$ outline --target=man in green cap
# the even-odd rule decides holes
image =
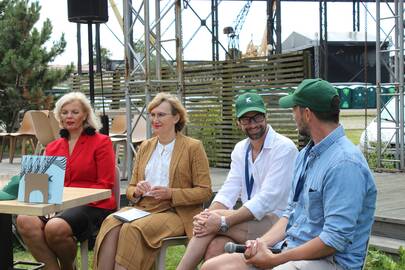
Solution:
[[[258,237],[267,231],[279,218],[285,209],[291,184],[295,158],[298,152],[294,143],[289,139],[275,132],[266,121],[266,108],[262,97],[256,93],[248,92],[237,97],[235,105],[237,122],[240,129],[246,134],[247,138],[237,143],[231,155],[231,167],[226,180],[214,199],[210,207],[194,218],[194,236],[189,243],[185,254],[177,269],[195,269],[197,265],[203,256],[207,259],[223,253],[225,243],[230,242],[243,243],[247,240]],[[243,205],[238,210],[232,210],[240,196]]]
[[[288,206],[282,217],[266,234],[255,240],[247,241],[244,256],[238,255],[220,256],[208,261],[203,265],[202,270],[219,269],[262,269],[285,270],[361,270],[367,253],[367,243],[373,222],[376,198],[376,189],[373,176],[363,155],[345,136],[343,128],[339,123],[339,98],[335,88],[329,82],[319,79],[307,79],[300,84],[293,94],[279,99],[280,106],[284,108],[292,108],[299,134],[310,136],[311,141],[298,155],[294,171],[293,184],[289,197]],[[281,248],[281,253],[275,254],[268,247]]]

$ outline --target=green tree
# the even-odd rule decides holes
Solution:
[[[45,90],[50,89],[55,85],[62,81],[67,79],[73,69],[73,64],[63,69],[53,69],[48,66],[56,57],[64,52],[66,45],[63,33],[58,41],[53,41],[51,46],[44,46],[50,40],[52,32],[52,25],[49,19],[45,20],[40,30],[34,26],[39,19],[41,7],[38,2],[31,2],[28,0],[2,0],[0,3],[0,90],[0,123],[9,132],[13,130],[18,119],[18,114],[20,110],[38,109],[50,109],[53,105],[53,98],[44,94]]]
[[[107,68],[107,64],[111,59],[112,54],[110,50],[106,48],[102,47],[100,47],[100,51],[101,65],[103,69],[105,69]],[[93,63],[97,63],[97,53],[96,48],[94,45],[93,52]]]

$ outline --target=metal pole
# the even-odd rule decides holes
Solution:
[[[274,48],[273,29],[273,1],[275,0],[267,0],[266,3],[266,7],[267,19],[266,23],[267,39],[267,56],[270,57],[270,55],[274,53],[275,48]]]
[[[93,59],[93,50],[92,31],[92,24],[90,21],[88,24],[88,41],[89,65],[89,91],[90,99],[93,109],[95,104],[94,99],[95,94],[94,91],[94,78]]]
[[[376,89],[377,101],[376,99],[377,107],[377,167],[381,169],[381,62],[380,53],[381,55],[380,48],[380,0],[376,0]]]
[[[145,93],[145,103],[146,107],[150,102],[151,100],[150,87],[150,54],[151,50],[150,37],[150,17],[149,13],[150,11],[149,4],[149,0],[145,0],[144,3],[144,22],[145,44],[145,63],[144,61],[145,67],[145,85],[144,89]],[[151,123],[148,117],[146,123],[147,125],[146,130],[146,134],[147,138],[150,138],[152,134],[151,127]]]
[[[156,56],[156,78],[157,80],[161,80],[161,26],[160,7],[160,1],[162,0],[155,0],[155,7],[156,27],[156,36],[155,40]]]
[[[127,27],[128,35],[128,43],[133,49],[134,45],[133,28],[133,27],[129,27],[128,29]],[[131,71],[134,70],[135,63],[134,62],[134,56],[131,52],[128,56],[129,63],[129,67]],[[133,14],[130,8],[128,8],[128,13],[127,13],[130,24],[129,25],[131,26],[133,21]],[[132,7],[132,0],[128,0],[128,7]]]
[[[179,99],[183,102],[184,94],[184,84],[183,69],[184,71],[183,62],[183,53],[182,24],[181,9],[181,5],[182,1],[180,0],[176,0],[175,11],[175,28],[176,50],[176,64],[177,62],[176,68],[178,80],[178,95]],[[216,6],[217,4],[217,0],[213,0],[216,2]]]
[[[78,74],[82,74],[82,64],[81,57],[82,59],[81,44],[81,24],[79,23],[77,23],[77,49],[78,53],[77,64],[77,70]]]
[[[100,36],[100,24],[98,23],[95,24],[96,28],[96,33],[95,37],[96,41],[96,72],[98,73],[102,71],[101,60],[101,53]]]
[[[282,52],[282,48],[281,33],[282,29],[281,28],[281,2],[280,0],[276,0],[276,37],[277,41],[276,44],[277,45],[275,49],[277,54],[281,54]]]
[[[395,27],[394,25],[395,33],[395,45],[396,49],[400,49],[399,44],[404,42],[399,40],[399,18],[402,16],[399,16],[399,9],[398,5],[399,5],[398,0],[395,0],[394,2],[395,8],[394,6],[395,16]],[[405,60],[399,58],[400,54],[399,50],[395,50],[395,86],[395,93],[399,93],[399,80],[400,75],[399,70],[400,62]],[[399,103],[398,96],[394,96],[395,102],[395,113],[394,117],[395,127],[399,127]],[[399,131],[397,128],[395,131],[395,159],[398,160],[400,155],[399,150]],[[396,168],[399,169],[400,164],[396,162]],[[403,78],[403,74],[402,72],[402,76]]]
[[[127,133],[126,137],[127,141],[126,151],[127,159],[126,158],[127,166],[127,177],[129,181],[132,177],[132,161],[133,157],[132,146],[132,121],[131,104],[129,84],[129,62],[131,53],[130,50],[129,27],[130,29],[131,23],[130,18],[128,14],[130,12],[130,8],[128,0],[123,0],[124,30],[124,42],[125,48],[124,46],[125,58],[125,97],[126,111]]]
[[[400,153],[399,158],[400,156],[400,169],[403,170],[405,169],[404,150],[405,152],[404,145],[404,74],[404,32],[404,28],[403,21],[404,23],[403,6],[403,0],[399,0],[398,7],[398,18],[397,22],[399,34],[399,74],[398,79],[399,87],[398,91],[399,97],[399,138],[399,145],[397,144],[399,148]]]
[[[218,37],[218,0],[211,0],[211,11],[212,15],[211,19],[212,23],[212,33],[211,31],[212,37],[212,60],[214,61],[218,61],[219,59],[219,49],[218,42],[219,44]],[[177,4],[178,0],[177,2],[176,0],[176,6]],[[181,2],[180,5],[181,7]]]
[[[321,58],[320,67],[320,74],[326,81],[328,78],[328,41],[327,34],[328,30],[327,25],[327,1],[325,0],[319,0],[319,4],[320,26],[320,49],[321,47],[320,54]]]

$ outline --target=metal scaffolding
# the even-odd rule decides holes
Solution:
[[[390,16],[381,17],[381,4],[380,0],[376,0],[376,75],[377,97],[377,168],[385,168],[387,163],[394,164],[394,168],[398,170],[405,170],[404,151],[404,60],[404,29],[403,0],[395,0],[392,8],[392,4],[386,3],[382,3],[388,6],[391,12]],[[390,119],[382,119],[381,114],[381,110],[386,106],[381,100],[387,96],[392,96],[395,101],[395,111],[394,115],[390,115]],[[390,84],[396,89],[393,93],[383,91],[383,83],[381,80],[381,66],[388,69],[391,75],[392,80]],[[382,50],[382,45],[389,40],[392,33],[394,36],[393,49],[386,50]],[[382,131],[386,129],[394,129],[393,136],[387,141],[382,139]],[[390,58],[393,57],[393,70],[390,64],[385,62],[383,57],[380,56],[385,53],[390,53]],[[390,23],[391,29],[386,33],[381,30],[381,21],[385,21]],[[395,127],[387,127],[382,124],[382,120],[387,120],[393,122]],[[388,152],[394,144],[395,148],[394,153]],[[390,158],[392,154],[395,158]]]
[[[127,138],[127,166],[130,176],[133,156],[135,150],[132,144],[132,132],[139,119],[134,119],[131,110],[135,110],[138,117],[145,117],[146,104],[150,103],[152,90],[159,90],[161,85],[175,85],[180,99],[184,98],[183,52],[194,38],[199,31],[203,29],[208,31],[211,35],[212,60],[217,61],[221,52],[228,53],[226,47],[219,40],[218,24],[219,20],[218,8],[223,0],[206,0],[207,4],[211,4],[211,12],[205,16],[200,16],[189,0],[169,0],[165,1],[157,0],[152,1],[144,0],[123,0],[123,19],[126,72],[125,79],[125,89],[128,127]],[[396,87],[397,111],[398,116],[396,142],[397,168],[404,169],[403,136],[403,59],[403,42],[396,42],[395,57],[395,71],[391,71],[395,79],[393,83]],[[269,54],[282,53],[281,42],[281,0],[262,0],[267,2],[267,39]],[[328,38],[327,19],[327,0],[311,0],[319,3],[320,32],[319,41],[320,62],[315,65],[319,75],[327,79],[327,42]],[[200,24],[196,26],[195,33],[183,40],[182,29],[182,13],[186,9],[198,19]],[[403,0],[395,0],[395,32],[398,40],[403,40],[403,24],[398,22],[403,20],[402,9]],[[131,100],[131,89],[138,89],[142,88],[144,93],[144,103],[143,108],[135,107]],[[358,32],[360,28],[359,11],[359,0],[341,0],[341,2],[353,2],[353,30]],[[379,63],[383,60],[378,55],[383,52],[377,50],[377,69],[378,95],[377,103],[379,112],[382,106],[381,96],[386,94],[381,92],[381,72]],[[381,146],[381,133],[379,129],[379,165],[381,165],[384,147]],[[162,76],[162,65],[176,76],[169,80],[167,76]],[[135,25],[139,31],[139,24],[143,29],[143,36],[133,39]],[[141,42],[144,47],[142,54],[136,53],[136,47]],[[147,118],[147,137],[151,136],[150,122]],[[379,15],[380,1],[376,1],[378,21],[382,20]],[[384,43],[377,30],[377,41],[379,45]],[[168,46],[175,46],[175,52],[171,54],[174,50],[170,50]],[[379,22],[376,28],[380,29]],[[381,123],[378,128],[381,129]]]
[[[282,54],[281,37],[281,0],[268,0],[267,3],[267,35],[268,51],[268,55],[275,54]]]
[[[127,159],[128,177],[130,180],[132,169],[132,162],[135,151],[132,141],[132,134],[136,125],[141,117],[145,117],[147,125],[147,138],[151,137],[151,127],[150,122],[145,113],[146,106],[151,100],[151,88],[159,89],[162,83],[168,83],[175,84],[179,98],[183,98],[183,48],[181,10],[183,1],[179,0],[171,0],[161,9],[160,0],[154,0],[155,14],[155,20],[151,23],[151,9],[150,4],[152,1],[144,0],[136,4],[129,0],[123,0],[124,39],[125,55],[125,86],[127,129]],[[174,37],[166,40],[161,39],[162,35],[161,22],[172,11],[174,11],[174,19],[169,24],[169,28],[174,22],[175,26]],[[138,108],[132,104],[131,95],[131,88],[143,88],[145,97],[143,108]],[[176,73],[176,80],[162,80],[162,62]],[[142,24],[145,34],[136,41],[132,41],[132,33],[136,24]],[[164,44],[175,44],[176,49],[175,56],[171,56]],[[135,46],[143,43],[144,49],[144,55],[137,54]],[[132,108],[136,110],[137,118],[133,119]],[[152,67],[152,55],[156,58]],[[153,70],[156,72],[152,78]]]

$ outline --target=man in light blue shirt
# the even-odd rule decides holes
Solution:
[[[201,269],[250,269],[299,270],[361,269],[366,255],[367,243],[373,222],[377,192],[372,174],[361,152],[347,139],[339,122],[339,105],[340,101],[335,88],[326,81],[319,79],[309,79],[303,81],[293,94],[280,99],[280,106],[286,108],[292,107],[296,123],[300,134],[311,136],[311,141],[299,154],[296,164],[292,189],[290,193],[288,206],[281,219],[261,238],[247,242],[247,248],[243,256],[234,254],[220,256],[206,262]],[[273,253],[267,247],[280,247],[283,251],[278,254]]]

